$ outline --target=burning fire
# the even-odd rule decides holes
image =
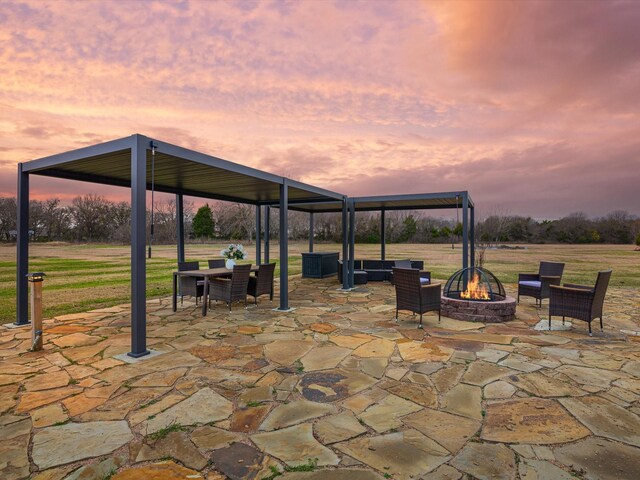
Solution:
[[[474,274],[472,279],[469,282],[466,290],[460,293],[460,297],[466,299],[485,300],[489,300],[491,299],[484,283],[481,283],[480,278],[478,274]]]

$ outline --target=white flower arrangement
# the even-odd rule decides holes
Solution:
[[[220,253],[223,258],[235,260],[243,260],[246,255],[243,245],[239,244],[229,244],[227,248],[221,251]]]

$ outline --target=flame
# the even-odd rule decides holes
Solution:
[[[491,299],[485,284],[480,282],[480,278],[478,274],[474,274],[472,279],[469,282],[466,290],[460,293],[460,297],[466,299],[487,300]]]

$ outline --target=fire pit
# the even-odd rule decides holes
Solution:
[[[460,270],[450,277],[444,288],[441,305],[443,315],[451,318],[468,321],[475,321],[489,323],[498,323],[513,320],[515,316],[516,306],[516,300],[506,295],[503,285],[493,273],[487,270],[476,266]]]

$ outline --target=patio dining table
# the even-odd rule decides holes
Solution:
[[[202,278],[204,279],[204,283],[202,307],[202,314],[204,317],[207,313],[209,285],[209,279],[214,278],[229,277],[233,271],[223,267],[219,268],[203,269],[196,270],[174,271],[173,274],[173,289],[172,300],[173,312],[177,311],[177,289],[178,277],[191,277]],[[260,268],[255,265],[251,265],[251,272],[257,272]]]

